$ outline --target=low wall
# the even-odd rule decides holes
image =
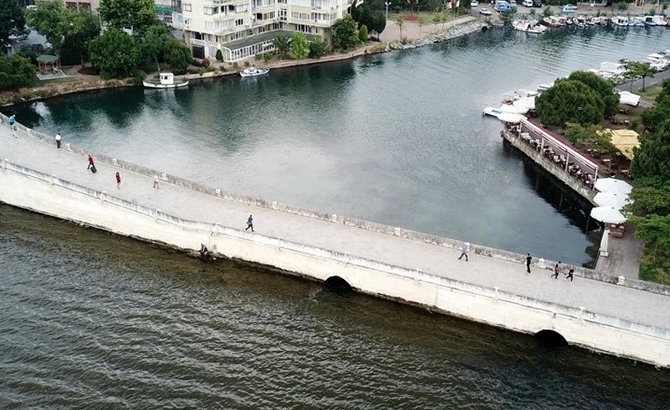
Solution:
[[[423,307],[436,311],[515,331],[532,334],[548,328],[560,333],[570,344],[666,367],[670,366],[670,329],[661,329],[598,314],[583,309],[559,305],[523,297],[494,288],[486,288],[328,250],[264,235],[257,233],[253,234],[219,225],[185,220],[151,209],[29,169],[4,161],[0,165],[0,202],[88,225],[119,234],[182,249],[194,250],[196,244],[205,243],[214,252],[229,257],[275,267],[296,275],[319,281],[335,276],[341,277],[359,292]],[[431,243],[437,238],[369,223],[362,228],[383,231],[392,230],[393,234],[414,239],[421,238]],[[518,255],[498,251],[496,257],[518,259]],[[342,219],[341,224],[346,221],[364,224],[362,221]]]

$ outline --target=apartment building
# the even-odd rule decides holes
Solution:
[[[225,62],[235,62],[273,49],[273,41],[280,32],[290,36],[294,32],[303,32],[310,38],[321,37],[326,43],[330,40],[332,24],[347,13],[352,0],[172,0],[172,23],[174,27],[184,31],[184,39],[192,50],[194,57],[215,59],[217,50],[221,50]]]

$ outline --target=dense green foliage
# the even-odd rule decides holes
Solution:
[[[15,0],[0,0],[0,46],[3,42],[7,42],[11,31],[15,29],[21,31],[25,28],[25,19],[22,11]]]
[[[0,56],[0,90],[14,90],[34,84],[36,68],[29,58],[24,56],[19,53],[15,53],[10,57]]]
[[[385,14],[380,11],[372,11],[366,2],[364,4],[351,8],[351,17],[357,22],[359,30],[362,26],[366,26],[370,30],[379,34],[381,34],[385,28],[386,22]]]
[[[134,34],[138,33],[142,34],[150,27],[154,25],[157,20],[153,0],[100,0],[100,14],[102,19],[108,27],[132,29]]]
[[[568,79],[582,82],[598,93],[605,104],[604,113],[604,118],[609,118],[615,115],[618,111],[618,107],[620,98],[619,94],[615,91],[613,82],[611,80],[605,79],[592,72],[584,71],[574,71],[568,78]]]
[[[215,56],[216,60],[220,62],[223,61],[223,55],[221,50],[219,49],[218,48]]]
[[[173,37],[172,37],[165,43],[163,51],[164,60],[175,74],[180,74],[185,72],[192,60],[191,51],[185,44]]]
[[[162,60],[165,46],[172,37],[168,27],[164,23],[159,23],[147,28],[140,44],[140,48],[142,63],[146,65],[150,63],[155,63],[160,72],[159,60],[159,56]]]
[[[332,27],[333,31],[332,42],[335,49],[347,50],[348,49],[356,46],[360,41],[358,34],[357,24],[350,15],[347,15],[340,19],[336,20]]]
[[[367,42],[369,40],[368,29],[366,25],[362,25],[359,30],[359,40],[363,43]]]
[[[92,64],[94,68],[100,71],[103,77],[126,77],[134,75],[140,61],[140,48],[135,38],[117,28],[108,28],[104,33],[90,44],[89,48],[89,52]]]
[[[630,220],[637,225],[635,235],[645,241],[645,251],[640,268],[640,278],[670,285],[670,121],[670,80],[665,80],[663,84],[663,90],[657,99],[655,107],[643,115],[645,126],[651,130],[640,135],[640,147],[634,150],[635,156],[632,165],[631,170],[636,179],[634,188],[630,196],[634,201],[632,205],[628,205],[626,209],[635,215]],[[647,123],[650,119],[654,123]]]
[[[82,62],[87,53],[90,42],[96,38],[100,31],[99,18],[88,10],[76,10],[64,8],[62,1],[39,3],[38,9],[28,10],[26,14],[28,23],[47,39],[52,46],[54,53],[61,57],[61,63],[65,65],[78,64]]]
[[[636,78],[641,77],[643,81],[642,91],[644,91],[645,87],[645,81],[647,77],[653,78],[654,74],[658,71],[652,67],[648,63],[636,61],[633,61],[626,63],[626,70],[627,68],[626,76],[632,78]]]
[[[554,85],[537,97],[535,102],[536,110],[541,119],[544,124],[563,126],[567,121],[584,125],[600,123],[604,118],[605,104],[600,95],[589,86],[579,81],[567,79],[558,79]]]
[[[309,44],[309,57],[311,58],[318,59],[325,55],[327,46],[325,42],[322,39],[318,38],[314,40]]]
[[[273,41],[273,44],[276,52],[277,52],[280,59],[286,58],[287,55],[290,50],[291,46],[291,42],[289,38],[281,32]]]
[[[304,33],[300,32],[295,32],[292,34],[291,49],[291,53],[295,59],[304,59],[308,56],[309,52],[309,44],[306,37]]]

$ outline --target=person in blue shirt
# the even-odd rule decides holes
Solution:
[[[11,115],[8,119],[8,122],[10,126],[13,126],[15,122],[15,115]]]
[[[245,230],[247,230],[251,229],[252,232],[254,232],[253,223],[253,218],[250,214],[247,220],[247,226]]]

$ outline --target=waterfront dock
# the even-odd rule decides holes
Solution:
[[[225,192],[225,187],[208,187],[157,171],[93,153],[98,171],[95,175],[87,170],[86,152],[66,144],[57,150],[53,139],[19,127],[15,138],[5,122],[0,127],[0,201],[45,214],[190,252],[198,250],[203,243],[217,254],[264,265],[313,280],[326,281],[335,277],[343,279],[357,291],[532,335],[546,329],[559,333],[571,344],[663,366],[670,366],[670,287],[633,280],[620,281],[616,277],[577,267],[575,282],[570,282],[561,274],[558,280],[550,278],[554,261],[543,260],[541,255],[534,255],[532,273],[528,274],[523,263],[525,255],[474,245],[470,249],[469,261],[459,260],[461,242],[337,215],[303,210],[269,201],[237,196]],[[252,213],[256,233],[244,231],[246,218]],[[122,185],[117,189],[114,174],[121,173]],[[159,188],[153,188],[155,174],[159,177]]]

